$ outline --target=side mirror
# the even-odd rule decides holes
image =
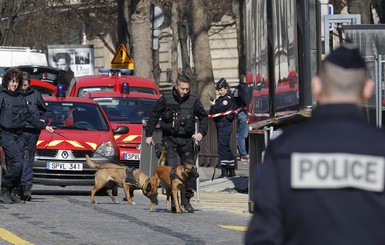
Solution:
[[[114,130],[113,131],[114,136],[116,134],[127,134],[129,132],[129,128],[126,126],[119,126]]]

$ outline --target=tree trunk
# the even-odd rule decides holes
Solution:
[[[135,10],[131,17],[131,28],[132,46],[133,54],[131,54],[134,58],[134,65],[135,63],[134,71],[135,75],[152,79],[153,77],[152,40],[151,30],[150,11],[150,0],[140,0],[137,5],[130,6]]]
[[[203,0],[193,0],[189,2],[189,22],[190,35],[192,39],[192,49],[194,65],[194,78],[196,85],[192,84],[192,94],[196,94],[205,108],[208,109],[210,106],[210,101],[206,93],[215,94],[214,85],[214,80],[210,49],[208,32],[211,22],[211,18],[209,17],[209,13],[205,7]]]
[[[348,12],[351,14],[361,14],[361,24],[372,24],[373,22],[373,20],[371,12],[371,0],[348,0],[347,3],[348,8]]]
[[[178,31],[181,48],[182,70],[184,74],[188,76],[191,80],[193,80],[192,71],[190,61],[190,54],[189,56],[190,48],[188,42],[188,29],[187,10],[188,4],[187,0],[184,0],[179,2],[179,18]]]
[[[378,15],[379,19],[379,23],[385,23],[385,0],[373,0],[373,6],[375,9]]]
[[[171,54],[171,74],[170,79],[173,84],[174,84],[178,75],[178,46],[179,40],[178,35],[179,37],[178,31],[179,13],[178,0],[174,0],[172,3],[172,7],[171,11],[172,15],[171,24],[172,33]]]
[[[238,64],[238,74],[241,75],[246,75],[246,59],[244,51],[245,50],[244,45],[245,41],[244,37],[244,27],[245,29],[244,20],[244,16],[243,11],[244,1],[242,0],[233,0],[233,12],[236,23],[237,42],[238,58],[239,63]]]

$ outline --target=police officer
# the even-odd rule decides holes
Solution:
[[[149,146],[154,144],[152,136],[156,125],[161,117],[160,125],[162,132],[162,143],[168,150],[166,162],[168,166],[174,167],[178,166],[177,155],[179,155],[181,164],[187,160],[194,159],[194,145],[194,140],[199,141],[206,135],[208,126],[208,115],[198,98],[190,94],[190,81],[187,76],[182,75],[177,78],[176,83],[172,90],[167,92],[157,101],[149,118],[145,130],[146,142]],[[192,189],[186,190],[185,209],[190,213],[195,212],[189,200],[193,195]],[[200,120],[198,132],[195,132],[195,123],[196,117]]]
[[[368,79],[366,64],[358,49],[350,44],[345,44],[328,55],[322,64],[319,75],[312,79],[312,93],[318,101],[318,107],[314,109],[311,119],[283,130],[282,134],[270,142],[267,147],[260,177],[252,186],[256,189],[254,198],[254,213],[245,236],[246,244],[367,244],[385,244],[385,235],[384,231],[385,217],[384,169],[385,161],[385,132],[367,123],[360,108],[372,95],[374,82]]]
[[[36,144],[41,130],[32,126],[30,123],[28,123],[24,131],[23,129],[23,136],[26,144],[25,147],[25,154],[23,164],[23,170],[21,180],[21,191],[20,196],[22,200],[30,200],[31,196],[32,181],[33,175],[33,168],[34,160],[36,149]],[[48,123],[48,118],[46,114],[48,109],[39,91],[36,90],[30,87],[30,75],[26,72],[22,72],[22,85],[20,88],[22,96],[24,97],[31,111],[44,122]]]
[[[2,178],[1,185],[0,202],[9,204],[22,202],[12,191],[12,190],[20,186],[23,163],[22,155],[25,144],[22,134],[27,122],[37,128],[42,129],[44,128],[52,133],[53,129],[43,122],[29,110],[28,106],[25,100],[18,90],[22,79],[22,74],[19,70],[10,68],[6,72],[3,76],[2,84],[3,89],[0,93],[0,125],[2,133],[0,140],[0,144],[8,160],[6,173]]]
[[[221,116],[214,117],[214,122],[216,123],[218,139],[219,144],[218,147],[218,153],[221,166],[221,174],[218,178],[231,177],[235,176],[235,163],[234,156],[231,150],[230,145],[230,138],[232,131],[232,123],[235,117],[235,114],[229,114]],[[236,108],[236,103],[230,90],[230,88],[225,78],[221,78],[216,84],[216,88],[220,96],[215,101],[211,101],[210,114],[215,114],[230,111]]]

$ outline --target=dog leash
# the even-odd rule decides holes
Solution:
[[[123,164],[100,153],[92,149],[87,146],[84,148],[86,148],[99,155],[105,158],[106,158],[112,162],[120,166],[122,166],[128,168],[128,167]],[[53,133],[58,135],[68,140],[72,140],[60,133],[56,132],[56,129]],[[82,146],[84,146],[83,144]],[[131,170],[132,172],[132,169]]]

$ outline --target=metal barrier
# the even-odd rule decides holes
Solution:
[[[208,131],[206,136],[199,143],[200,147],[199,158],[199,166],[204,167],[220,167],[218,157],[218,144],[217,131],[216,126],[213,119],[208,119]],[[237,151],[236,135],[237,129],[237,121],[238,120],[234,119],[233,124],[233,130],[230,139],[230,146],[235,159],[236,161]],[[236,162],[236,169],[237,167],[237,160]]]
[[[261,170],[262,163],[263,157],[263,153],[265,149],[266,135],[266,130],[249,130],[249,153],[250,157],[249,172],[249,181],[248,185],[249,199],[248,204],[249,212],[253,214],[254,204],[254,196],[256,191],[253,187],[253,183],[257,180]]]

